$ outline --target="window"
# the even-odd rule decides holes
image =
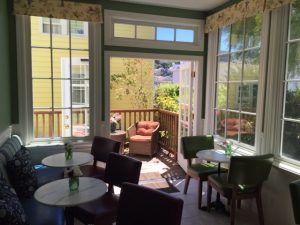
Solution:
[[[88,36],[77,36],[83,33],[82,27],[87,27],[87,22],[53,19],[49,18],[31,17],[31,33],[32,77],[33,113],[33,120],[34,138],[50,138],[73,137],[80,137],[89,136],[90,122],[90,118],[89,85],[90,81],[89,72],[89,61]],[[46,34],[41,35],[35,28],[41,20],[47,22],[48,26],[43,26],[43,30]],[[55,34],[61,34],[64,24],[69,27],[71,32],[67,33],[63,36],[56,36]],[[52,23],[52,29],[49,28]]]
[[[254,146],[255,142],[256,112],[257,96],[259,75],[259,71],[261,36],[261,22],[262,18],[260,15],[248,18],[243,21],[240,21],[230,26],[224,27],[219,30],[219,41],[217,59],[216,92],[215,111],[215,134],[227,139],[231,139],[249,146]]]
[[[300,28],[300,1],[296,1],[294,5],[293,3],[290,8],[289,29],[289,33],[287,43],[287,51],[286,72],[284,80],[284,100],[282,116],[282,123],[281,146],[281,156],[299,161],[300,161],[300,152],[299,148],[300,144]]]

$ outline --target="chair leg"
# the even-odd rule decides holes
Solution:
[[[185,177],[185,183],[184,190],[184,194],[188,193],[187,192],[190,180],[190,176],[187,174]]]
[[[212,187],[209,183],[208,181],[207,186],[207,211],[209,212],[211,208],[211,199],[212,191]]]
[[[241,209],[241,200],[239,200],[241,199],[237,200],[237,208],[240,209]]]
[[[235,193],[232,193],[231,206],[230,215],[230,219],[231,223],[229,224],[234,225],[235,221],[235,216],[236,200],[234,194]]]
[[[261,190],[259,190],[256,197],[256,202],[258,211],[259,219],[259,223],[260,225],[264,225],[264,221],[263,210],[262,205],[261,194]]]
[[[201,209],[202,201],[202,192],[203,186],[203,182],[200,178],[199,182],[198,191],[198,208]]]

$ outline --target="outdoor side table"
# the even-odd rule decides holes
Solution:
[[[122,154],[124,153],[124,145],[126,136],[126,132],[122,130],[116,130],[115,132],[111,133],[110,134],[111,139],[117,141],[119,141],[121,143],[119,152]]]

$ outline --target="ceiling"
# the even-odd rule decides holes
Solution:
[[[160,6],[172,7],[175,8],[188,9],[202,11],[208,11],[213,9],[225,3],[231,1],[229,0],[181,0],[117,0],[120,1],[134,3],[144,4]]]

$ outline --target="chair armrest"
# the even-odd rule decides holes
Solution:
[[[136,127],[137,126],[133,125],[131,126],[127,129],[127,133],[129,138],[135,135],[136,135]]]

